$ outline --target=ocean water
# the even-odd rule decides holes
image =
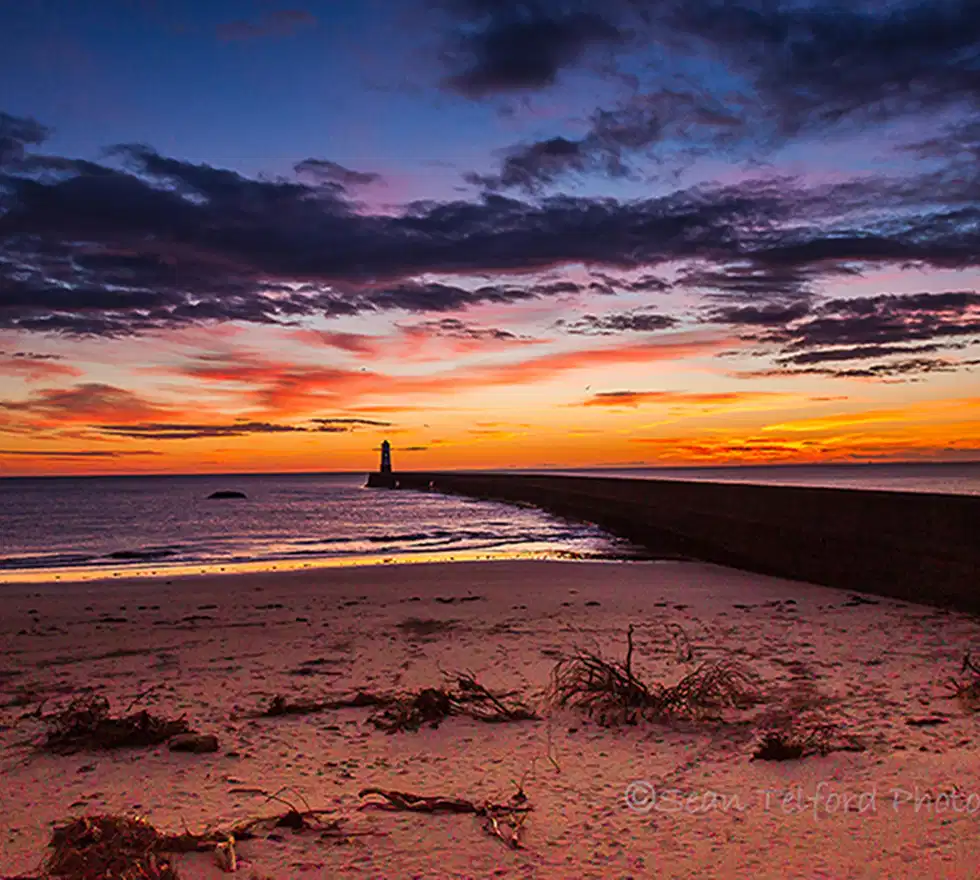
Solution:
[[[363,474],[329,475],[265,475],[0,479],[0,580],[103,573],[109,570],[137,572],[187,571],[226,566],[293,567],[314,564],[413,558],[490,558],[532,556],[558,558],[643,558],[643,551],[590,525],[566,522],[536,509],[429,493],[365,490]],[[980,463],[953,463],[575,470],[549,473],[832,487],[980,495]],[[246,500],[209,500],[207,496],[217,490],[240,490],[248,496]]]
[[[588,525],[571,524],[534,509],[425,493],[364,489],[365,474],[53,478],[0,479],[0,581],[30,572],[100,570],[158,571],[199,566],[226,566],[279,562],[295,566],[304,561],[370,559],[424,554],[441,558],[461,554],[463,558],[524,555],[605,558],[637,554],[641,551]],[[209,500],[207,495],[220,490],[245,491],[247,500]]]
[[[980,462],[897,463],[698,467],[678,468],[659,468],[655,467],[563,470],[559,472],[577,475],[614,476],[636,478],[748,483],[767,485],[787,485],[967,495],[980,495]]]

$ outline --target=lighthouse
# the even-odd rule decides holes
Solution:
[[[391,447],[389,441],[384,440],[381,445],[381,454],[380,473],[391,473],[392,469],[391,464]]]

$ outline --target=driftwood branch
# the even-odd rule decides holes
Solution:
[[[359,796],[363,798],[372,797],[382,799],[370,801],[362,806],[390,810],[432,814],[441,813],[471,814],[481,818],[484,830],[490,835],[498,838],[511,848],[517,849],[522,847],[520,838],[527,816],[532,808],[521,786],[506,803],[495,803],[490,801],[476,802],[466,799],[453,797],[420,795],[415,793],[371,787],[360,790]]]
[[[389,733],[417,730],[424,725],[436,726],[449,716],[467,716],[486,723],[499,723],[538,719],[537,713],[519,701],[506,702],[512,694],[494,694],[476,680],[474,675],[468,673],[455,675],[455,685],[451,687],[431,688],[400,694],[381,694],[359,691],[352,696],[316,701],[303,701],[291,702],[281,695],[275,697],[266,709],[259,713],[259,717],[271,717],[315,713],[336,709],[367,707],[378,710],[368,719],[374,726]]]

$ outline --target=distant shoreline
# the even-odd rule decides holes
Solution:
[[[273,559],[249,562],[194,564],[189,563],[100,566],[0,570],[0,587],[29,584],[42,585],[58,585],[131,580],[171,580],[175,578],[254,575],[337,569],[456,563],[489,563],[534,561],[592,563],[660,562],[672,560],[622,556],[578,556],[570,552],[552,551],[510,551],[460,550],[455,551],[324,557],[284,560]]]

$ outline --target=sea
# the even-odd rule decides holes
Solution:
[[[392,492],[364,488],[365,473],[351,474],[300,474],[9,478],[0,479],[0,581],[100,577],[107,575],[185,573],[204,571],[294,568],[328,564],[509,558],[642,559],[646,552],[591,525],[565,521],[533,508],[422,492]],[[971,463],[607,469],[547,471],[581,475],[811,486],[980,495],[980,462]],[[244,492],[245,499],[210,499],[211,493],[225,491]]]

